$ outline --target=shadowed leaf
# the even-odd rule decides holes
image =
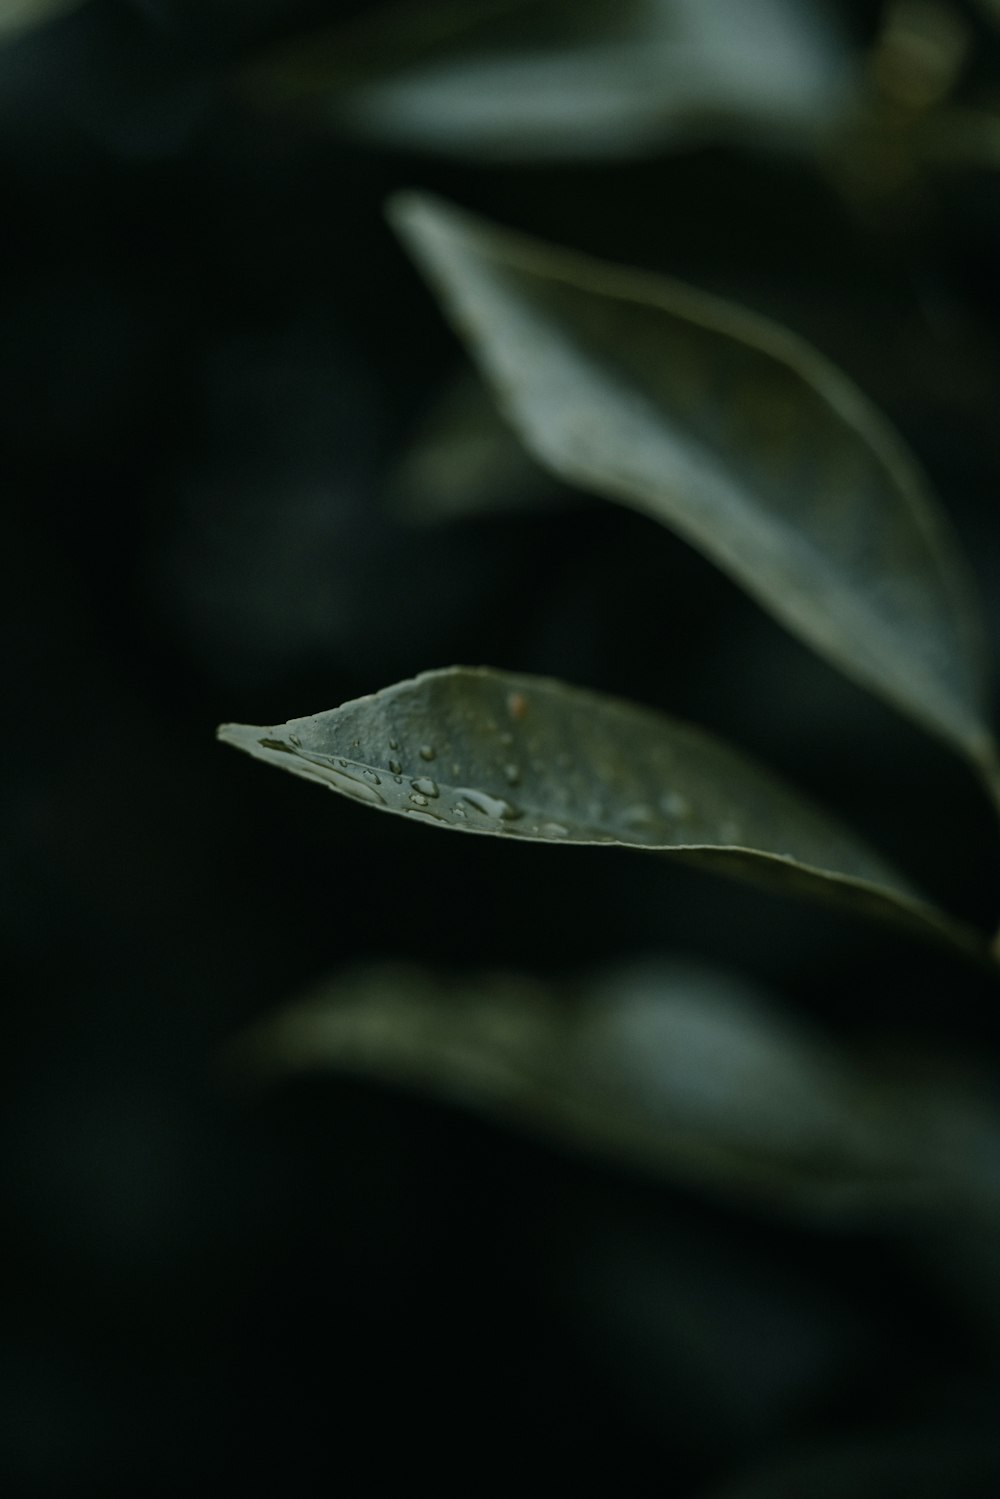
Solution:
[[[390,507],[410,522],[433,524],[467,517],[537,508],[557,502],[559,491],[549,474],[538,466],[503,420],[482,384],[472,373],[450,386],[432,406],[388,479],[386,499]]]

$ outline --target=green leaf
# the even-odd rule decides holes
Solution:
[[[743,0],[556,0],[438,0],[434,3],[382,6],[355,22],[286,45],[257,65],[248,81],[258,97],[301,106],[315,119],[390,146],[504,162],[632,158],[692,140],[753,139],[795,150],[813,148],[846,113],[854,88],[851,62],[840,35],[807,0],[756,0],[750,25]]]
[[[828,1043],[766,1005],[746,984],[698,965],[645,964],[609,974],[585,985],[553,989],[516,974],[489,974],[450,980],[407,966],[377,965],[343,973],[258,1025],[235,1043],[230,1058],[244,1072],[265,1076],[316,1069],[363,1075],[452,1102],[486,1116],[635,1168],[743,1198],[753,1197],[808,1211],[846,1215],[921,1205],[928,1199],[921,1171],[914,1171],[903,1114],[882,1104],[878,1091]]]
[[[480,366],[502,409],[534,456],[567,482],[629,505],[668,525],[720,566],[785,625],[854,679],[884,697],[988,771],[997,757],[986,717],[986,677],[980,620],[965,566],[917,465],[898,435],[848,379],[799,338],[760,318],[671,280],[610,267],[510,234],[426,196],[409,194],[394,199],[390,217]]]
[[[549,680],[482,669],[453,668],[427,673],[341,707],[274,727],[222,726],[218,737],[255,756],[369,805],[437,827],[550,843],[595,844],[671,853],[685,861],[796,893],[817,896],[951,940],[978,954],[984,942],[926,904],[901,877],[839,824],[734,751],[698,729],[633,705]]]

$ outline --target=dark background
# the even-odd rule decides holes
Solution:
[[[816,1452],[832,1493],[999,1493],[997,1321],[936,1258],[904,1252],[889,1232],[837,1232],[591,1163],[440,1105],[356,1079],[310,1079],[248,1096],[225,1082],[219,1050],[248,1024],[343,964],[397,957],[457,972],[501,966],[562,980],[638,955],[703,957],[746,973],[843,1042],[902,1035],[910,1045],[975,1053],[992,1079],[997,1039],[995,987],[950,957],[858,923],[652,862],[599,852],[437,837],[270,773],[214,743],[217,721],[281,722],[453,661],[544,672],[699,720],[764,758],[867,830],[946,906],[987,927],[1000,886],[995,830],[973,780],[950,756],[816,660],[680,542],[643,519],[586,497],[560,494],[435,525],[407,521],[385,499],[395,464],[463,356],[381,217],[387,192],[418,185],[559,242],[680,275],[777,316],[838,360],[901,427],[928,469],[972,559],[997,641],[998,330],[993,299],[1000,235],[996,164],[960,161],[872,190],[865,172],[888,138],[876,105],[834,162],[708,139],[615,162],[486,162],[382,149],[248,99],[233,79],[273,43],[364,5],[92,0],[0,50],[0,142],[6,635],[4,934],[8,954],[2,1166],[7,1293],[0,1377],[3,1488],[12,1495],[239,1492],[294,1496],[383,1481],[579,1483],[596,1473],[634,1493],[820,1493],[765,1476],[795,1455]],[[957,6],[973,48],[963,84],[996,101],[1000,47],[982,9]],[[885,10],[858,3],[835,8],[862,77]]]

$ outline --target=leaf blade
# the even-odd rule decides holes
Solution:
[[[794,893],[812,895],[921,930],[979,955],[983,941],[927,904],[894,870],[837,822],[725,744],[700,730],[644,708],[543,678],[479,668],[455,667],[423,674],[336,709],[273,727],[223,725],[218,737],[254,756],[376,808],[453,830],[551,843],[615,846],[682,857],[685,861]]]
[[[985,770],[996,763],[996,749],[987,721],[984,634],[965,565],[912,455],[897,434],[850,381],[805,342],[767,321],[666,278],[621,270],[514,235],[421,194],[403,194],[390,203],[389,218],[464,340],[507,417],[534,456],[563,480],[651,515],[705,554],[795,634],[859,683],[892,703]]]

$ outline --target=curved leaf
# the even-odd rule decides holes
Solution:
[[[430,280],[513,424],[532,453],[564,480],[652,515],[695,545],[808,644],[866,687],[880,694],[987,770],[996,763],[995,747],[985,718],[986,685],[980,623],[963,563],[915,461],[895,432],[848,379],[797,337],[753,315],[673,281],[605,266],[506,232],[425,196],[403,195],[391,207],[391,220]]]
[[[551,843],[600,844],[676,854],[687,861],[789,891],[820,897],[945,937],[978,954],[984,943],[927,905],[898,874],[839,824],[712,736],[652,711],[546,679],[481,669],[453,668],[427,673],[329,711],[273,727],[222,725],[218,737],[253,755],[383,811],[399,813],[436,827]]]
[[[411,966],[380,965],[344,972],[238,1038],[231,1057],[243,1070],[263,1076],[308,1070],[361,1074],[458,1104],[486,1116],[639,1169],[742,1197],[752,1196],[811,1211],[854,1213],[933,1201],[933,1188],[913,1154],[903,1114],[826,1042],[765,1005],[749,986],[699,965],[644,964],[609,974],[582,988],[553,989],[516,974],[489,974],[450,980]]]
[[[634,158],[682,141],[753,137],[797,151],[813,146],[845,115],[855,88],[852,64],[842,38],[819,8],[802,0],[756,0],[750,26],[742,0],[551,0],[436,0],[418,5],[384,6],[354,22],[285,46],[256,66],[249,82],[259,96],[300,105],[320,121],[392,146],[481,159],[543,161]]]

